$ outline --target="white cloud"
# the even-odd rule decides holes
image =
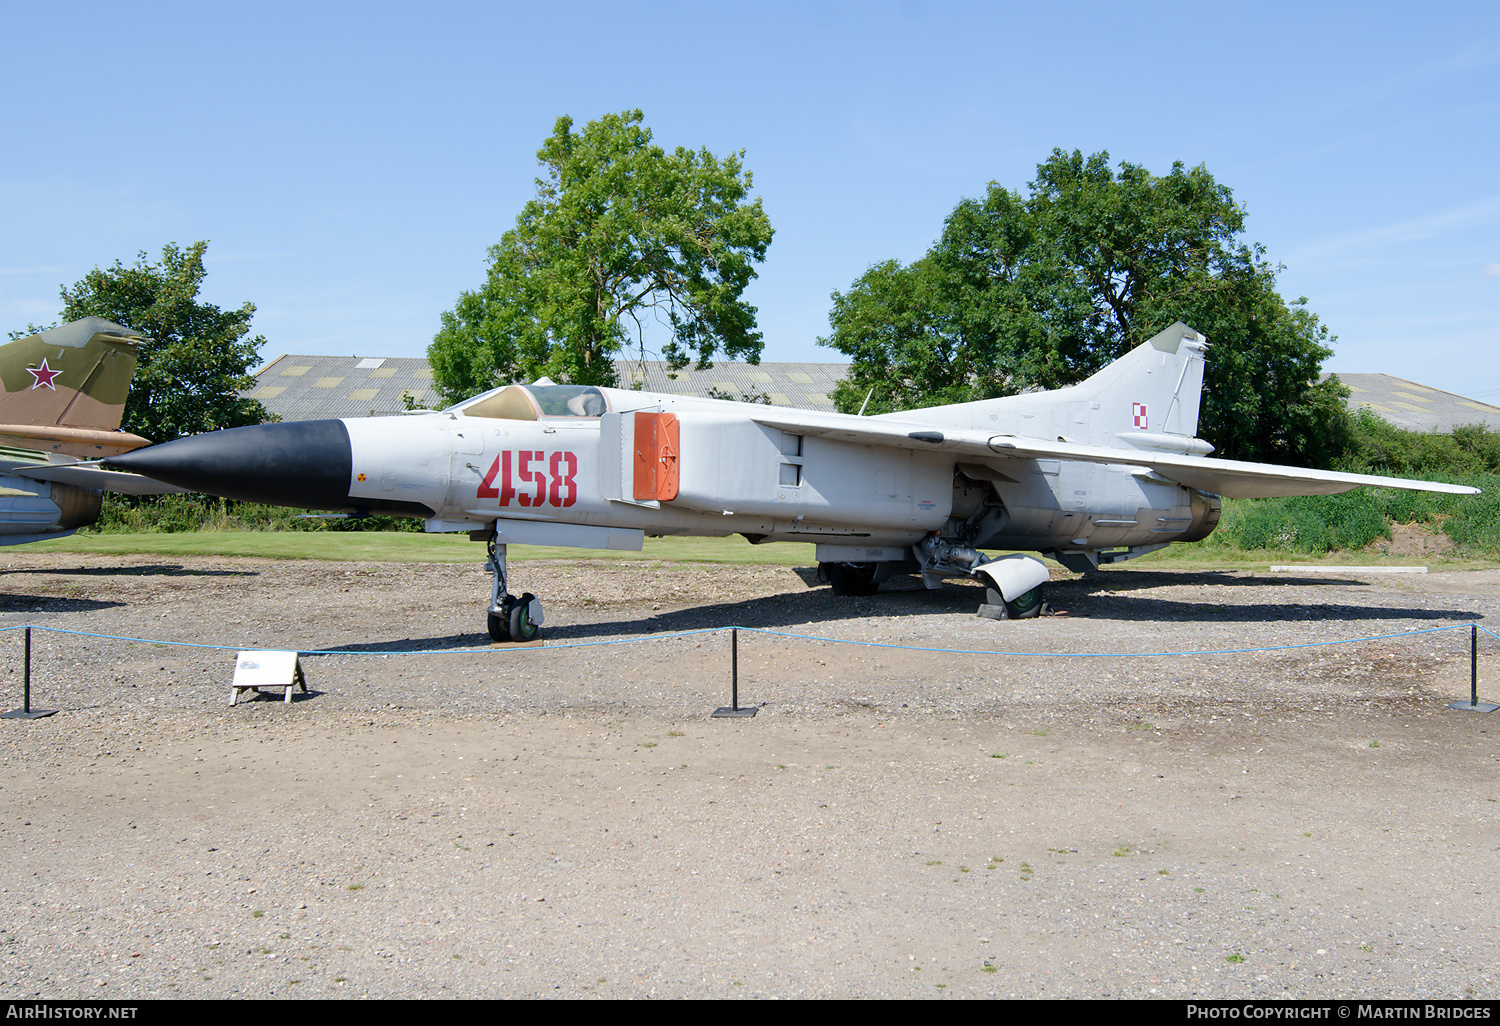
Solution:
[[[1442,236],[1457,227],[1468,227],[1493,221],[1500,217],[1500,195],[1493,195],[1474,202],[1422,216],[1315,242],[1304,246],[1287,259],[1288,263],[1328,256],[1337,252],[1367,250],[1390,243],[1405,242]],[[1496,273],[1487,268],[1485,273]]]
[[[1484,267],[1484,274],[1488,276],[1500,276],[1500,262],[1493,262]]]

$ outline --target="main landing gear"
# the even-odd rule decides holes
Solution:
[[[1004,598],[1002,592],[993,587],[986,587],[986,604],[979,606],[978,615],[996,620],[1033,618],[1039,616],[1050,607],[1043,600],[1041,587],[1037,587],[1023,593],[1010,600]]]
[[[498,541],[498,534],[489,539],[487,568],[493,572],[492,593],[487,617],[489,634],[493,641],[500,642],[510,641],[527,642],[535,639],[544,620],[540,601],[529,592],[517,597],[508,593],[506,567],[507,545]]]
[[[819,577],[830,584],[834,594],[840,596],[862,596],[875,594],[880,584],[875,579],[879,564],[875,563],[851,563],[827,562],[819,564]]]
[[[927,589],[937,589],[944,578],[968,577],[986,584],[986,602],[977,609],[978,615],[997,620],[1033,618],[1043,614],[1048,608],[1043,599],[1043,587],[1051,577],[1046,565],[1036,558],[1017,553],[991,558],[973,547],[951,543],[934,535],[923,539],[911,549],[912,559],[871,563],[823,562],[819,564],[819,579],[830,584],[836,596],[873,595],[881,582],[898,573],[920,574]]]

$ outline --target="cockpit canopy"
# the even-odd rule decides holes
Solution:
[[[604,393],[598,388],[591,386],[549,384],[526,385],[514,384],[479,397],[455,408],[466,416],[498,419],[535,420],[542,418],[597,418],[609,411],[609,403]]]

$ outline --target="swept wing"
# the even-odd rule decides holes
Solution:
[[[1176,483],[1231,498],[1246,498],[1340,493],[1364,486],[1478,495],[1479,489],[1463,485],[1246,462],[1123,447],[1091,445],[961,429],[937,429],[918,420],[878,418],[852,418],[846,415],[777,409],[754,415],[755,422],[770,427],[853,443],[925,451],[943,451],[975,457],[1003,471],[1005,461],[1044,459],[1142,467]]]

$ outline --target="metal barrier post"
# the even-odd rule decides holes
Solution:
[[[1466,711],[1493,712],[1500,708],[1500,704],[1484,702],[1479,702],[1477,695],[1477,624],[1470,624],[1471,654],[1471,697],[1468,702],[1458,701],[1449,704],[1447,708]]]
[[[731,707],[720,707],[711,714],[711,718],[742,718],[755,716],[758,711],[757,707],[740,708],[738,700],[737,648],[738,634],[738,628],[731,628]]]
[[[31,665],[31,626],[26,626],[24,633],[24,662],[23,707],[0,714],[0,718],[21,719],[34,719],[54,715],[58,710],[32,710],[30,702]]]

